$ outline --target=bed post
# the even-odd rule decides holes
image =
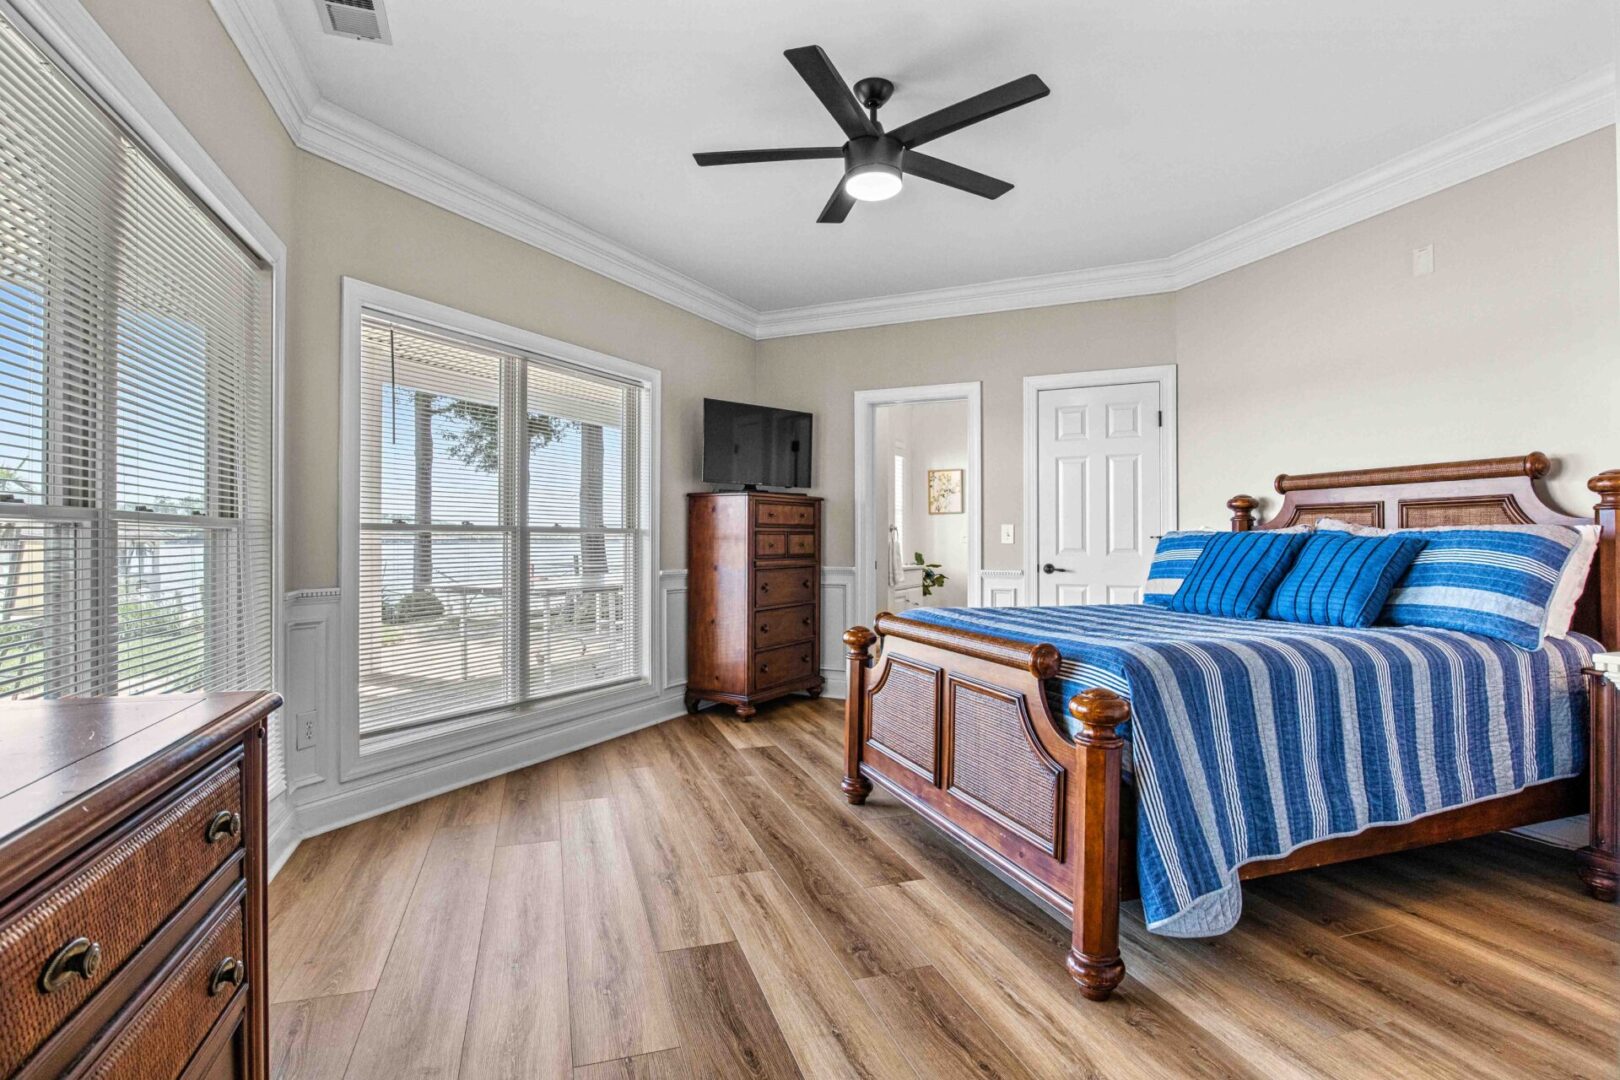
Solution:
[[[1228,500],[1226,506],[1234,512],[1231,521],[1231,530],[1237,532],[1253,531],[1255,525],[1254,512],[1258,505],[1258,501],[1255,497],[1239,494]]]
[[[1086,998],[1104,1001],[1121,982],[1125,969],[1119,953],[1118,930],[1121,835],[1120,831],[1121,769],[1124,741],[1117,728],[1131,716],[1128,701],[1109,690],[1094,687],[1073,696],[1067,710],[1077,723],[1075,768],[1069,773],[1067,794],[1069,817],[1068,855],[1074,874],[1073,943],[1065,965]]]
[[[862,711],[866,706],[867,677],[869,670],[869,650],[877,636],[867,627],[855,626],[844,632],[843,640],[847,647],[847,686],[845,706],[845,773],[840,787],[851,804],[863,804],[872,789],[872,783],[860,774],[863,727]]]
[[[1588,675],[1591,724],[1589,732],[1589,845],[1578,853],[1579,875],[1595,898],[1613,902],[1620,893],[1620,674],[1611,671]],[[1601,497],[1594,513],[1601,530],[1596,568],[1600,590],[1600,628],[1604,648],[1620,651],[1620,469],[1600,474],[1589,481],[1589,488]]]

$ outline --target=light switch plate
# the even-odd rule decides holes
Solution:
[[[1434,270],[1434,257],[1433,244],[1412,250],[1412,273],[1414,277],[1431,275]]]
[[[1010,544],[1014,543],[1014,524],[1003,524],[1000,527],[1000,542],[1003,544]]]

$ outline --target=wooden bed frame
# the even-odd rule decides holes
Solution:
[[[1049,713],[1044,683],[1058,673],[1057,649],[900,619],[885,612],[872,630],[857,626],[844,633],[848,670],[843,791],[852,804],[863,803],[875,782],[1074,924],[1067,968],[1087,998],[1105,1000],[1125,975],[1118,945],[1118,904],[1134,897],[1134,791],[1121,778],[1123,740],[1117,728],[1131,715],[1127,700],[1103,688],[1084,690],[1067,703],[1079,735],[1072,741]],[[1275,486],[1284,499],[1275,517],[1256,525],[1256,498],[1240,495],[1228,501],[1234,531],[1279,528],[1328,517],[1381,527],[1516,523],[1600,524],[1601,540],[1574,628],[1620,650],[1620,470],[1605,472],[1588,482],[1599,498],[1593,519],[1566,515],[1545,502],[1537,482],[1550,467],[1548,457],[1534,453],[1522,457],[1279,477]],[[1589,670],[1591,738],[1588,773],[1418,819],[1306,845],[1282,857],[1242,866],[1239,877],[1250,879],[1523,826],[1590,811],[1590,845],[1578,852],[1579,876],[1596,898],[1615,900],[1620,868],[1620,688]],[[885,641],[874,665],[871,649],[880,635]]]

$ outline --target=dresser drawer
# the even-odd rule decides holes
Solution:
[[[173,1080],[178,1077],[246,980],[243,900],[237,898],[190,949],[133,1018],[124,1023],[121,1031],[87,1075],[92,1080]]]
[[[754,619],[754,630],[753,641],[755,649],[765,649],[788,643],[814,639],[816,628],[815,608],[814,604],[756,612]]]
[[[759,558],[780,558],[785,557],[808,558],[816,555],[816,535],[812,532],[757,532],[755,536],[755,555]]]
[[[755,520],[757,525],[772,526],[800,526],[813,525],[816,520],[816,509],[814,503],[786,502],[776,502],[760,500],[755,504]]]
[[[814,674],[814,642],[805,642],[798,644],[757,652],[753,662],[753,681],[756,691]]]
[[[123,827],[123,838],[54,885],[40,899],[0,925],[0,1075],[8,1075],[89,998],[142,946],[206,879],[242,845],[242,782],[240,757],[234,758]]]
[[[754,590],[755,606],[761,608],[807,603],[815,598],[817,573],[814,567],[784,569],[764,570],[756,571]]]

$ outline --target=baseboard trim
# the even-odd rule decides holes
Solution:
[[[685,711],[681,694],[666,694],[627,708],[536,731],[467,755],[439,761],[371,783],[355,785],[327,797],[299,805],[298,822],[301,839],[318,835],[452,790],[615,738],[672,718]]]
[[[273,880],[300,844],[302,838],[297,828],[297,815],[284,791],[270,801],[267,808],[267,849],[268,877]]]

